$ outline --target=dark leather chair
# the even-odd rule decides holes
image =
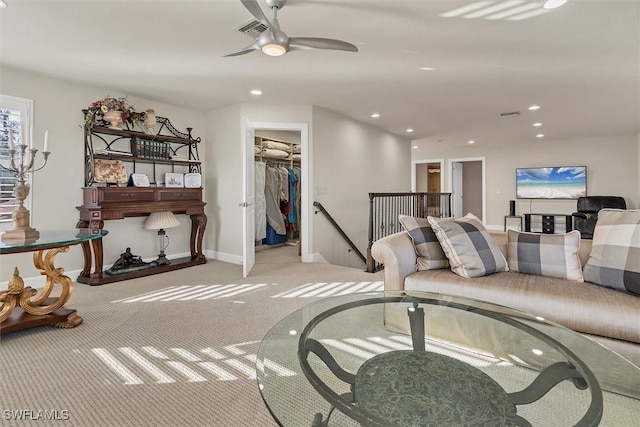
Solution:
[[[592,239],[595,227],[598,217],[598,212],[604,208],[609,208],[626,209],[626,203],[624,197],[612,196],[588,196],[577,199],[577,211],[572,214],[574,221],[574,229],[580,231],[582,239]]]

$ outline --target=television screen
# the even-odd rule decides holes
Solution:
[[[576,167],[552,167],[530,168],[516,168],[516,197],[522,199],[576,199],[586,195],[586,166],[580,166]]]

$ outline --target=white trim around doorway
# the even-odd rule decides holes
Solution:
[[[453,163],[456,162],[464,163],[465,162],[480,161],[482,165],[482,192],[483,190],[482,199],[482,223],[486,225],[487,217],[486,218],[487,212],[487,206],[486,202],[487,198],[486,161],[486,157],[470,157],[466,158],[452,158],[447,160],[447,169],[448,167],[447,175],[448,179],[447,186],[447,191],[452,193],[453,189],[452,183],[453,181]]]
[[[300,237],[301,249],[301,262],[314,262],[314,257],[310,250],[312,246],[312,235],[311,230],[312,226],[311,219],[311,213],[313,209],[311,198],[313,185],[311,177],[310,168],[309,125],[306,123],[264,122],[249,122],[254,130],[287,131],[300,132],[301,155],[301,178],[302,182],[301,189],[301,217],[302,224]]]

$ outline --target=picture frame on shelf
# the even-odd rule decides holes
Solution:
[[[94,182],[99,183],[105,183],[108,185],[112,185],[127,182],[127,176],[125,163],[119,160],[112,160],[94,159],[93,170],[94,178]]]
[[[148,187],[150,186],[150,182],[148,176],[145,174],[132,173],[130,177],[130,185],[136,187]]]
[[[202,185],[202,181],[201,174],[199,173],[186,173],[184,176],[184,187],[187,188],[200,188]]]
[[[181,173],[165,173],[165,186],[168,187],[179,188],[183,188],[184,186],[184,175]]]

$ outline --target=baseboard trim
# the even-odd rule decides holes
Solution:
[[[243,256],[239,255],[232,254],[209,250],[202,251],[208,259],[213,259],[234,264],[242,265],[243,260]]]

